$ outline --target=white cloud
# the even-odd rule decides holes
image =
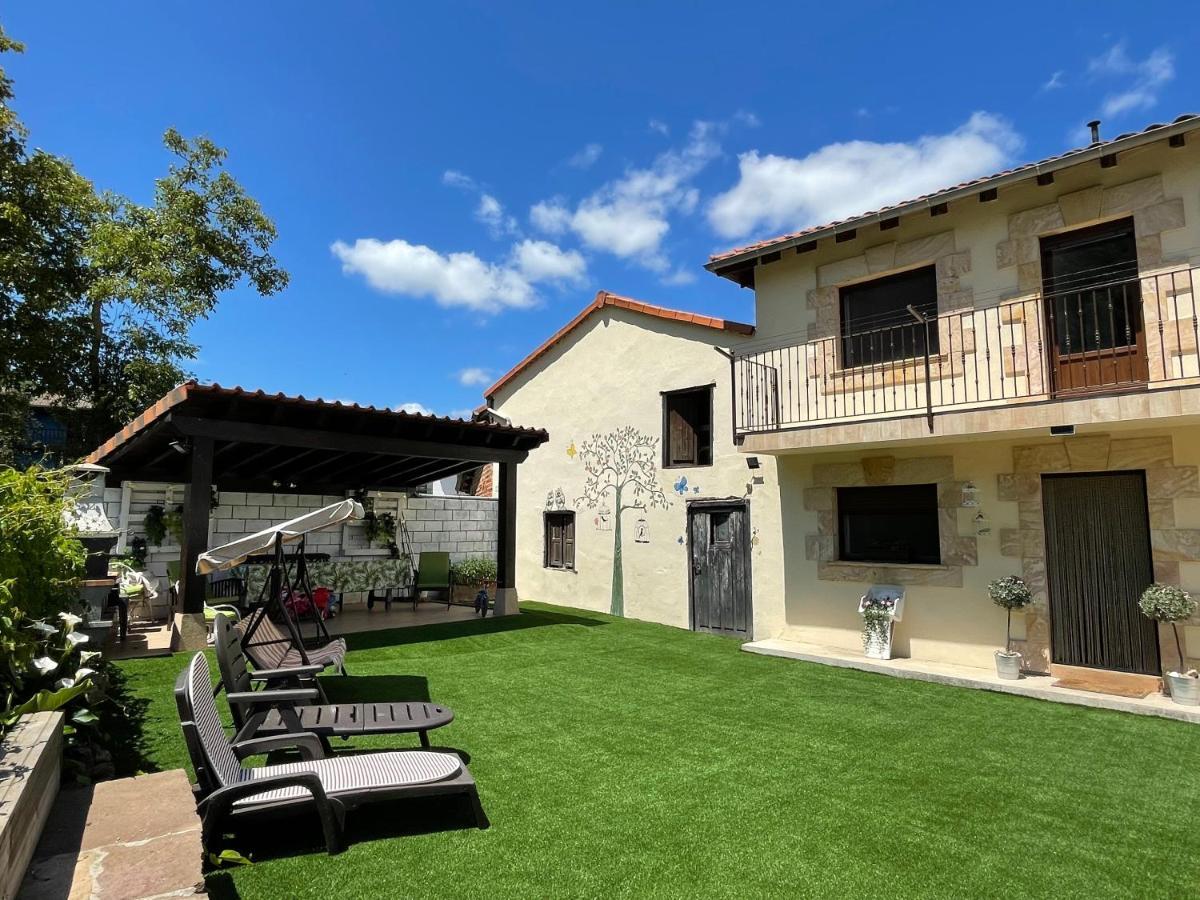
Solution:
[[[442,179],[443,183],[447,185],[461,190],[472,191],[476,190],[476,184],[473,178],[457,170],[446,170],[443,174]]]
[[[557,234],[569,228],[587,247],[607,252],[661,274],[669,271],[670,264],[661,246],[670,228],[670,216],[675,213],[688,214],[695,209],[700,194],[690,183],[721,151],[714,135],[718,128],[711,123],[695,122],[684,147],[662,152],[647,168],[630,168],[619,178],[606,183],[571,209],[559,198],[537,204],[530,211],[531,222],[548,233]]]
[[[670,132],[669,126],[664,122],[660,120],[651,118],[648,123],[648,129],[652,132],[657,133],[663,136],[669,136]]]
[[[1059,70],[1052,73],[1048,80],[1044,82],[1041,89],[1044,91],[1049,91],[1059,89],[1065,86],[1065,82],[1063,78],[1064,72]]]
[[[418,402],[409,402],[401,404],[395,408],[395,411],[413,414],[430,415],[434,415],[434,412],[429,408]]]
[[[800,159],[750,151],[739,156],[739,180],[732,188],[713,199],[707,211],[710,224],[723,238],[738,238],[763,229],[775,231],[795,229],[865,212],[1002,169],[1023,143],[1007,121],[989,113],[977,112],[964,125],[945,134],[925,135],[911,142],[879,143],[861,140],[827,145]]]
[[[372,287],[382,292],[417,297],[430,297],[443,307],[461,307],[484,313],[496,313],[506,308],[527,308],[537,303],[535,284],[539,282],[576,281],[583,278],[586,263],[577,251],[563,251],[555,245],[542,241],[526,241],[513,246],[509,258],[501,263],[486,262],[471,252],[441,253],[427,246],[412,244],[401,239],[383,241],[373,238],[361,238],[351,244],[338,240],[331,247],[331,251],[341,261],[343,273],[362,275]]]
[[[565,201],[560,196],[533,205],[530,210],[529,218],[533,226],[546,233],[554,235],[562,234],[568,228],[571,216],[570,212],[565,206]]]
[[[514,218],[505,214],[504,207],[496,198],[489,194],[482,192],[475,214],[475,218],[486,226],[492,237],[497,238],[507,235],[518,234],[520,230]]]
[[[1118,42],[1100,56],[1091,60],[1088,69],[1089,74],[1097,78],[1118,78],[1125,81],[1125,87],[1104,97],[1102,108],[1103,116],[1116,117],[1128,112],[1149,109],[1157,103],[1159,90],[1173,79],[1175,74],[1173,54],[1165,48],[1159,48],[1153,51],[1143,60],[1135,60],[1130,58],[1123,42]]]
[[[513,248],[513,260],[517,268],[526,279],[532,282],[545,281],[561,281],[578,282],[582,280],[586,270],[586,262],[580,253],[574,250],[565,251],[556,245],[545,241],[526,239]]]
[[[469,407],[450,410],[447,414],[448,417],[455,419],[470,420],[474,413],[474,409]]]
[[[567,161],[567,165],[580,169],[588,169],[597,162],[603,152],[603,146],[597,143],[590,143],[574,154]]]
[[[476,386],[484,386],[491,382],[491,375],[487,370],[477,367],[470,367],[462,370],[457,374],[458,381],[461,385],[469,387]]]
[[[743,110],[738,110],[733,114],[732,118],[734,122],[743,126],[751,128],[758,128],[761,124],[761,120],[758,115],[751,111]]]

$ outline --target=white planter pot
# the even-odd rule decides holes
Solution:
[[[999,678],[1007,680],[1019,680],[1021,676],[1021,671],[1023,660],[1021,653],[1006,653],[1002,651],[995,651],[995,659],[997,674]]]
[[[863,643],[865,656],[871,659],[890,660],[892,656],[892,640],[894,628],[894,621],[887,621],[883,635],[873,629],[869,634],[864,628],[863,637]]]
[[[1166,680],[1172,700],[1177,704],[1191,706],[1200,706],[1200,679],[1176,672],[1171,672],[1166,674]]]

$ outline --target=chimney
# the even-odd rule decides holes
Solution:
[[[1091,133],[1091,144],[1094,145],[1101,143],[1099,127],[1102,122],[1099,120],[1094,120],[1087,123]]]

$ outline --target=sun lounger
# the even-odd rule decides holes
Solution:
[[[231,743],[222,729],[211,686],[211,675],[206,656],[197,652],[176,681],[175,694],[185,739],[198,782],[197,794],[204,844],[211,849],[225,826],[247,816],[316,806],[328,852],[332,854],[342,850],[345,812],[363,804],[402,798],[436,795],[461,795],[469,799],[477,827],[486,828],[489,823],[480,803],[474,779],[456,753],[416,750],[340,756],[324,759],[320,740],[311,733],[290,734]],[[303,756],[299,762],[250,768],[241,764],[245,757],[293,747]]]

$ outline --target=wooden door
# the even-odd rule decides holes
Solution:
[[[752,626],[749,545],[749,512],[745,502],[718,503],[694,503],[688,506],[689,532],[691,620],[693,630],[747,638],[751,638]]]
[[[1042,264],[1052,381],[1056,396],[1142,386],[1149,378],[1135,237],[1131,218],[1044,238],[1041,242]]]
[[[1160,674],[1157,625],[1140,613],[1137,603],[1141,593],[1154,581],[1144,471],[1075,475],[1042,476],[1051,632],[1051,659],[1055,663],[1153,675]]]

